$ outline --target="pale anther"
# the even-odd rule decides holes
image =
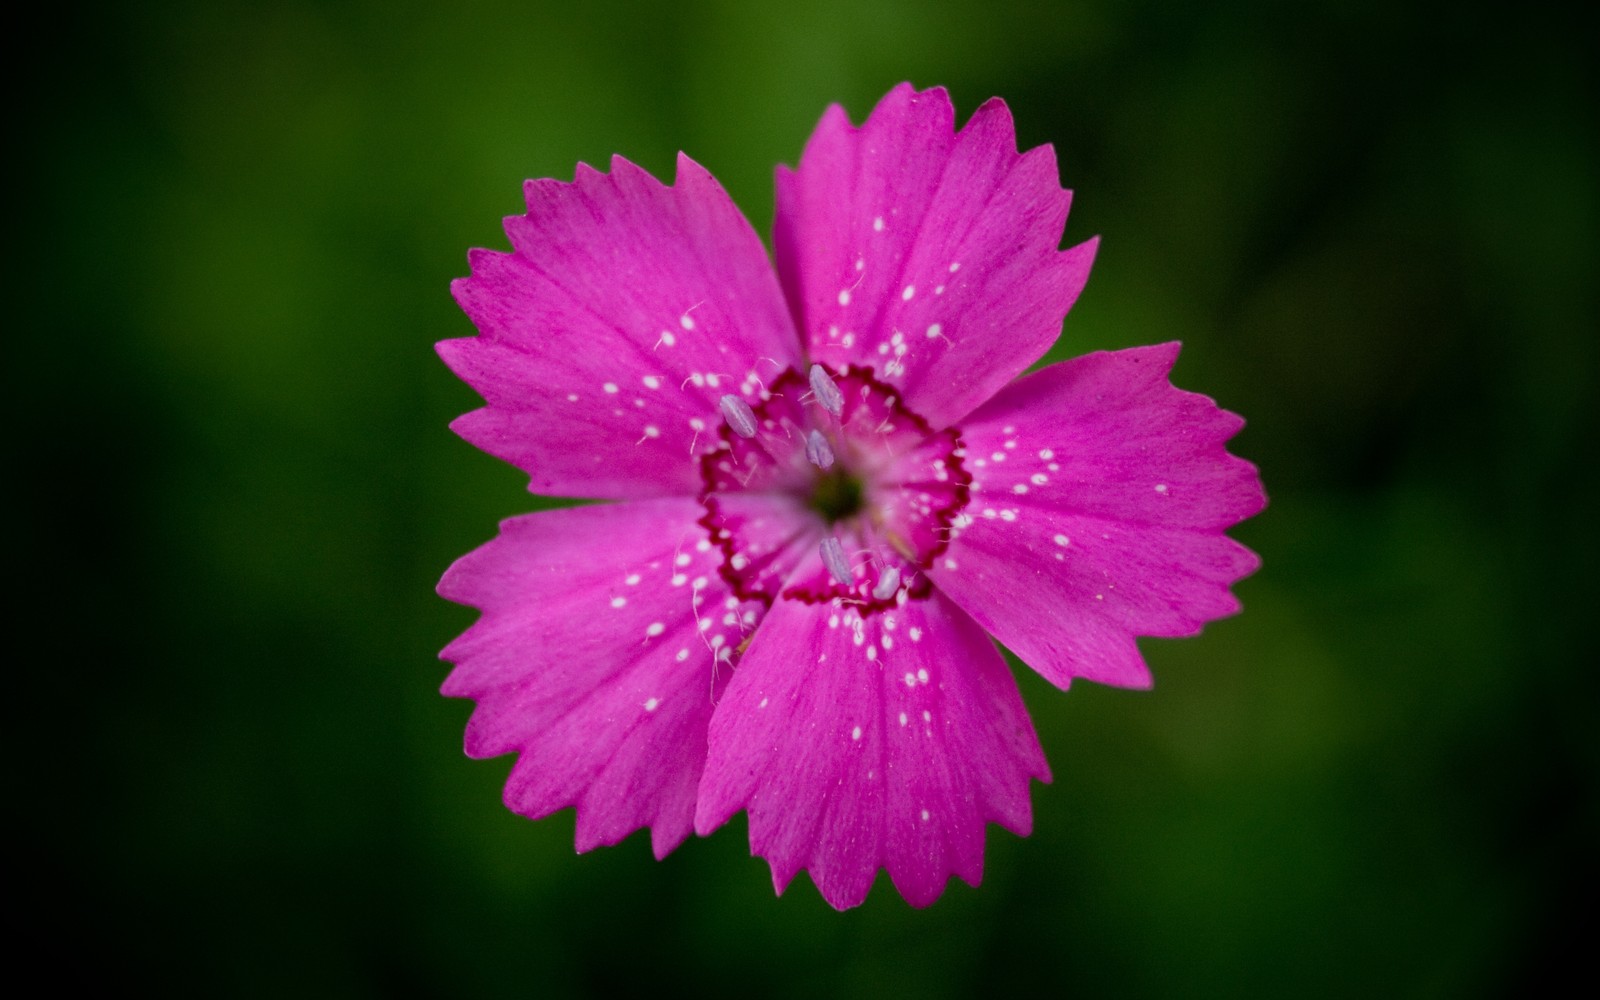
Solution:
[[[750,406],[737,396],[732,394],[727,394],[721,397],[720,406],[727,423],[734,432],[743,438],[753,438],[757,432],[755,416]]]
[[[829,374],[819,364],[812,364],[809,373],[809,381],[816,401],[828,412],[837,418],[842,413],[843,395]]]
[[[830,536],[821,542],[820,555],[825,566],[834,580],[844,586],[851,586],[854,582],[849,563],[838,537]]]
[[[872,596],[878,600],[884,600],[890,597],[898,590],[901,577],[899,569],[893,566],[889,566],[882,573],[872,592]]]
[[[807,437],[805,447],[806,456],[811,463],[821,469],[827,469],[834,463],[834,454],[828,441],[818,430],[812,430]]]

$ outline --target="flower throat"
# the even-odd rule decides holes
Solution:
[[[836,464],[833,468],[819,475],[808,503],[809,508],[817,513],[831,524],[854,517],[864,509],[864,492],[861,480]]]
[[[893,609],[932,593],[926,570],[960,530],[958,519],[969,500],[970,477],[963,467],[961,436],[953,427],[935,431],[922,417],[906,408],[897,391],[866,368],[831,369],[814,362],[807,370],[785,369],[763,387],[757,383],[718,399],[723,419],[717,447],[700,455],[702,524],[724,557],[718,572],[737,599],[772,603],[780,597],[811,603],[841,601],[865,616]]]

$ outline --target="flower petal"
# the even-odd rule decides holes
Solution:
[[[1047,145],[1019,155],[1010,113],[998,98],[985,103],[957,135],[950,98],[940,87],[919,93],[905,83],[886,96],[860,128],[852,127],[841,107],[830,107],[808,143],[797,171],[779,170],[774,244],[779,271],[814,360],[839,368],[852,363],[875,367],[880,377],[901,389],[911,407],[939,429],[962,417],[1042,356],[1059,335],[1062,320],[1086,281],[1096,241],[1058,252],[1071,195],[1061,189],[1053,150]]]
[[[710,497],[706,502],[707,512],[701,523],[711,530],[713,541],[722,548],[724,575],[732,574],[738,589],[745,596],[769,604],[776,599],[806,554],[815,550],[824,536],[826,527],[818,516],[804,507],[797,499],[777,493],[747,493],[731,492]]]
[[[729,676],[744,634],[760,620],[762,604],[734,602],[716,570],[721,557],[695,522],[702,509],[690,500],[661,500],[550,511],[507,520],[497,538],[457,561],[439,584],[442,597],[483,610],[481,619],[441,654],[456,665],[442,692],[479,701],[466,733],[466,751],[475,758],[519,752],[504,793],[508,807],[533,819],[576,805],[578,851],[616,842],[642,826],[651,826],[655,854],[663,857],[690,832],[714,699]]]
[[[711,444],[705,430],[720,423],[719,397],[800,361],[800,347],[761,242],[716,181],[702,167],[680,154],[676,186],[667,187],[619,156],[607,175],[580,164],[574,182],[529,181],[526,190],[528,213],[504,222],[514,249],[509,254],[477,250],[469,256],[473,273],[451,287],[481,335],[438,344],[444,361],[489,404],[460,418],[451,426],[471,443],[528,471],[534,493],[623,498],[693,494],[699,486],[692,457]]]
[[[1265,498],[1255,466],[1226,452],[1224,444],[1244,423],[1204,396],[1175,389],[1167,379],[1180,345],[1171,344],[1089,355],[1043,369],[1007,388],[962,423],[966,467],[973,477],[970,504],[955,526],[950,547],[929,571],[937,587],[1046,678],[1064,688],[1074,675],[1118,686],[1147,687],[1151,680],[1133,639],[1140,635],[1171,637],[1196,634],[1205,622],[1238,611],[1230,586],[1259,567],[1257,556],[1222,534],[1225,529],[1263,509]]]
[[[704,836],[742,809],[748,810],[752,853],[768,858],[780,894],[800,868],[807,868],[825,900],[840,910],[863,902],[881,866],[910,904],[925,907],[939,896],[952,873],[975,886],[981,878],[985,823],[993,821],[1025,836],[1032,826],[1027,779],[1049,780],[1048,769],[1012,677],[993,645],[970,618],[937,594],[861,620],[848,606],[781,601],[769,612],[712,718],[708,763],[701,785],[695,828]]]

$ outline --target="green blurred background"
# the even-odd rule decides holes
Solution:
[[[671,5],[286,3],[160,3],[57,11],[39,34],[13,34],[14,166],[22,170],[8,283],[22,311],[8,376],[20,528],[10,824],[20,842],[17,905],[34,938],[73,948],[56,977],[215,995],[571,996],[669,985],[669,992],[961,996],[981,989],[1062,995],[1503,995],[1574,968],[1590,983],[1597,816],[1596,681],[1579,639],[1594,612],[1597,185],[1593,24],[1543,7],[1352,3],[1332,12],[1258,0],[1216,4],[675,3]],[[865,907],[837,915],[803,878],[775,900],[764,863],[748,856],[743,820],[657,864],[642,837],[576,858],[570,813],[530,824],[499,804],[509,760],[469,762],[459,748],[469,705],[440,698],[437,650],[474,617],[431,593],[443,568],[534,502],[521,475],[452,437],[445,424],[476,400],[435,358],[431,344],[472,330],[447,293],[471,246],[504,247],[498,218],[520,210],[520,182],[622,154],[667,177],[680,147],[711,169],[764,234],[772,213],[771,167],[793,161],[827,103],[841,101],[857,120],[898,80],[950,87],[962,118],[991,94],[1010,102],[1025,146],[1053,142],[1075,202],[1067,239],[1102,235],[1101,254],[1057,355],[1179,338],[1187,345],[1174,377],[1250,420],[1233,449],[1261,465],[1272,506],[1235,532],[1266,564],[1237,590],[1248,610],[1186,642],[1144,642],[1158,682],[1150,694],[1020,680],[1056,778],[1035,790],[1035,834],[991,832],[985,884],[912,912],[882,878]]]

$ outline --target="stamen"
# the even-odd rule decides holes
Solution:
[[[849,562],[837,537],[831,535],[820,543],[820,554],[823,562],[833,579],[840,584],[847,587],[853,585],[854,581]]]
[[[872,590],[872,595],[875,599],[882,600],[888,599],[898,590],[901,577],[899,569],[893,566],[889,566],[883,571],[878,582]]]
[[[807,437],[805,447],[806,456],[811,463],[824,470],[828,469],[834,462],[834,454],[828,441],[818,430],[812,430]]]
[[[727,423],[734,432],[744,438],[753,438],[757,432],[755,416],[750,406],[737,396],[732,394],[726,394],[720,398],[720,406]]]
[[[839,417],[842,413],[843,395],[833,380],[819,364],[812,364],[809,373],[809,382],[816,400],[824,409],[835,417]]]

